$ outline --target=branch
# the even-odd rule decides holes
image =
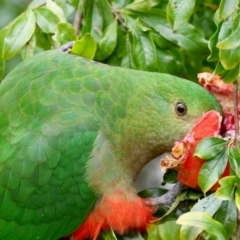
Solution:
[[[121,11],[113,8],[111,4],[107,1],[107,3],[111,11],[115,17],[115,20],[119,22],[125,29],[127,31],[128,29],[126,25],[126,24],[121,16]]]
[[[82,19],[81,10],[80,12],[81,4],[80,5],[81,1],[79,1],[75,16],[73,25],[75,32],[76,36],[78,36],[80,31],[80,27]]]
[[[235,141],[236,147],[238,147],[239,133],[239,126],[238,109],[238,80],[235,80],[233,84],[233,98],[234,110],[234,114],[235,130]]]
[[[69,42],[61,46],[58,50],[59,50],[63,52],[70,52],[70,51],[73,46],[75,42],[76,41],[72,41],[70,42]]]
[[[239,132],[239,126],[238,109],[238,80],[235,80],[233,84],[233,95],[234,113],[235,131],[235,142],[236,148],[238,148]],[[233,240],[238,240],[240,236],[240,212],[238,209],[237,212],[237,224],[235,232],[233,236]]]
[[[168,192],[161,196],[156,198],[151,198],[145,199],[147,204],[153,206],[155,208],[156,208],[161,205],[172,205],[177,197],[181,192],[182,190],[187,188],[186,186],[179,182],[175,184]]]

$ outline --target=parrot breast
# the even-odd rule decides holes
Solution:
[[[108,196],[103,197],[99,200],[95,207],[88,216],[85,220],[83,224],[73,233],[74,240],[82,240],[88,238],[96,240],[101,230],[106,231],[110,230],[112,228],[115,232],[119,234],[123,234],[128,233],[130,229],[135,230],[141,232],[146,232],[147,228],[151,221],[155,219],[152,215],[154,211],[153,207],[147,205],[144,199],[141,198],[136,195],[134,198],[127,199],[126,193],[116,192]]]

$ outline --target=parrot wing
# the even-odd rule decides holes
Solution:
[[[92,117],[90,104],[92,95],[84,89],[81,95],[79,79],[86,69],[80,66],[76,72],[72,71],[74,65],[75,57],[64,60],[62,53],[50,54],[46,56],[45,53],[29,61],[25,61],[7,76],[0,86],[0,176],[0,239],[14,240],[27,239],[57,239],[62,236],[69,234],[82,223],[96,202],[97,196],[85,181],[85,173],[86,165],[90,156],[98,130],[96,120]],[[59,61],[59,54],[61,55],[63,61]]]

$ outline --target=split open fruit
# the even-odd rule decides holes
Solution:
[[[233,98],[233,88],[232,84],[226,84],[221,80],[219,76],[215,76],[210,73],[200,73],[198,76],[200,84],[201,84],[217,98],[223,109],[223,118],[217,111],[210,111],[204,114],[186,136],[180,141],[176,142],[171,152],[171,156],[167,155],[160,163],[162,170],[165,171],[170,168],[175,168],[178,172],[178,177],[179,181],[188,186],[195,189],[199,189],[198,177],[201,169],[205,161],[197,156],[194,156],[195,149],[199,142],[204,138],[209,137],[213,137],[233,139],[235,135],[234,115]],[[225,169],[219,177],[219,179],[230,174],[230,168],[228,163]],[[219,186],[217,181],[209,190],[212,191],[216,190]],[[240,105],[238,111],[238,115],[240,115]],[[237,95],[240,101],[240,94]]]

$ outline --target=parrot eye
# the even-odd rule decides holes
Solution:
[[[179,102],[176,103],[175,107],[175,111],[178,116],[184,116],[187,112],[187,107],[184,102],[179,101]]]

